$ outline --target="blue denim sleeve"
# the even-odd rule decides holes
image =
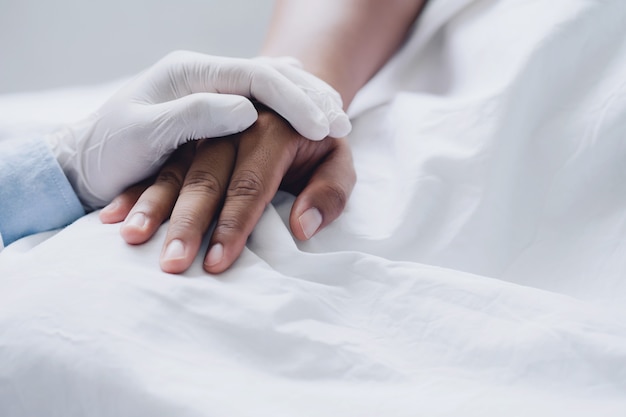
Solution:
[[[24,236],[40,232],[56,229],[67,225],[84,215],[84,209],[48,146],[42,139],[21,140],[0,140],[0,250],[5,246]]]

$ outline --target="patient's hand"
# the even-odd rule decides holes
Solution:
[[[229,268],[241,253],[251,232],[279,188],[298,194],[290,215],[290,227],[296,238],[304,241],[338,217],[342,212],[356,180],[351,153],[346,140],[328,138],[319,142],[309,141],[298,134],[279,116],[269,110],[261,109],[257,122],[245,132],[228,138],[205,140],[197,144],[191,143],[181,148],[173,155],[152,184],[140,184],[127,190],[101,212],[100,217],[104,223],[114,223],[126,219],[120,232],[127,243],[138,244],[146,242],[156,231],[162,222],[171,216],[160,263],[163,270],[172,273],[181,273],[190,266],[199,250],[202,238],[214,218],[218,219],[210,241],[209,250],[204,259],[204,269],[212,273],[219,273]]]

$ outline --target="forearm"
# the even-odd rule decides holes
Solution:
[[[419,14],[426,0],[320,0],[316,1],[296,0],[277,0],[269,31],[261,51],[263,55],[274,56],[287,55],[296,57],[303,63],[305,68],[330,84],[341,94],[345,108],[349,105],[356,93],[384,64],[402,43],[409,29]]]

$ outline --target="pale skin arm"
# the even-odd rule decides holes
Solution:
[[[278,189],[285,189],[298,195],[290,214],[290,227],[295,237],[301,240],[307,240],[341,214],[356,180],[349,147],[346,140],[328,138],[319,142],[312,142],[299,135],[281,118],[271,112],[262,110],[257,123],[248,132],[223,140],[207,140],[195,147],[182,150],[169,161],[151,186],[141,185],[128,190],[101,212],[102,222],[110,223],[126,220],[120,232],[128,243],[140,244],[148,240],[163,221],[171,217],[160,262],[161,267],[165,272],[178,273],[185,271],[198,253],[202,238],[213,219],[218,219],[204,261],[205,271],[219,273],[229,268],[240,255],[251,232]],[[298,58],[308,70],[333,86],[342,96],[344,107],[348,106],[357,92],[380,68],[399,47],[422,8],[425,0],[321,0],[312,2],[303,0],[278,0],[269,32],[260,54],[271,56],[292,56]],[[133,222],[137,214],[143,216],[142,222]]]

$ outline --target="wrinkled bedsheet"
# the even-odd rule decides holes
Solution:
[[[307,243],[294,241],[286,222],[293,197],[281,193],[267,209],[236,266],[218,277],[203,273],[200,259],[182,276],[167,275],[158,269],[158,257],[166,226],[146,246],[128,246],[120,238],[117,225],[102,225],[94,212],[61,231],[37,235],[16,242],[0,254],[0,417],[106,416],[522,416],[626,416],[626,3],[622,0],[434,0],[429,5],[405,46],[358,96],[350,110],[355,122],[351,140],[359,180],[344,216]],[[37,134],[92,111],[118,84],[0,97],[0,136]]]

